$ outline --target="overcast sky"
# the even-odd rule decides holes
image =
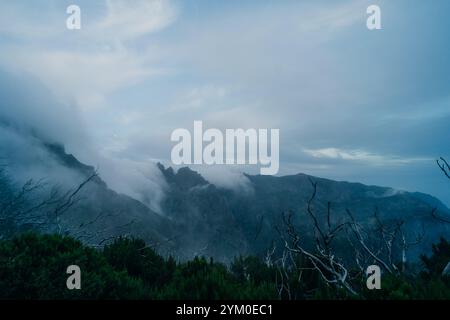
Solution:
[[[450,2],[446,0],[422,1],[393,0],[389,1],[292,1],[256,0],[240,1],[198,0],[187,1],[63,0],[1,0],[0,5],[0,68],[26,79],[40,82],[58,103],[36,103],[34,111],[26,115],[28,121],[66,145],[68,151],[87,163],[100,166],[101,173],[114,185],[112,163],[142,168],[156,161],[170,164],[170,133],[177,128],[192,128],[194,120],[203,120],[205,128],[280,128],[280,175],[302,172],[332,179],[362,182],[433,194],[450,205],[450,185],[433,161],[440,156],[450,157],[450,18]],[[66,29],[66,7],[74,3],[81,7],[82,29],[73,32]],[[371,3],[381,6],[382,30],[369,31],[366,27],[366,9]],[[199,169],[211,178],[223,183],[240,183],[241,176],[224,168],[209,170]],[[254,167],[244,167],[245,172],[258,173]],[[68,125],[53,126],[59,119]],[[43,120],[43,115],[52,117],[52,121]]]

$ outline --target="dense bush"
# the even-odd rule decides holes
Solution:
[[[7,241],[0,241],[0,298],[7,299],[11,298],[18,299],[74,299],[78,298],[89,299],[145,298],[144,287],[141,280],[131,278],[126,272],[115,270],[107,261],[101,253],[91,248],[84,246],[79,242],[70,238],[53,235],[41,235],[27,234]],[[66,286],[67,275],[66,270],[68,266],[74,264],[79,265],[82,271],[82,290],[68,290]]]
[[[385,274],[382,278],[382,290],[368,291],[365,287],[365,280],[361,276],[361,283],[353,285],[362,293],[358,296],[349,296],[347,292],[325,284],[317,273],[306,262],[299,258],[294,264],[303,268],[288,268],[282,276],[277,266],[269,266],[257,257],[237,257],[229,267],[204,258],[196,258],[190,261],[180,263],[171,258],[163,258],[141,240],[135,239],[121,238],[99,250],[88,247],[68,236],[25,234],[9,240],[0,241],[0,299],[279,299],[379,299],[450,299],[450,278],[440,276],[445,263],[450,260],[450,244],[443,239],[434,248],[431,256],[422,258],[425,269],[420,274],[396,276]],[[66,286],[67,275],[66,268],[74,264],[80,266],[82,273],[82,290],[68,290]],[[279,290],[282,282],[285,286],[285,290]]]
[[[179,264],[176,269],[173,279],[168,285],[162,288],[158,297],[162,299],[276,299],[276,292],[274,282],[270,278],[257,281],[250,278],[242,278],[231,272],[223,264],[214,263],[211,259],[209,262],[204,258],[196,258],[191,261]]]
[[[450,243],[444,239],[441,238],[439,243],[432,246],[432,253],[431,257],[429,257],[422,255],[421,259],[425,266],[427,273],[431,276],[441,276],[441,274],[444,269],[449,262],[450,252]]]
[[[152,249],[146,246],[144,240],[136,239],[120,238],[110,245],[104,247],[103,254],[108,262],[114,269],[126,272],[130,276],[142,280],[147,287],[160,287],[171,281],[176,267],[175,259],[170,258],[165,260]]]

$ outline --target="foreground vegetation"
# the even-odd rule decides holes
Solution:
[[[72,238],[58,235],[42,235],[29,233],[0,242],[0,299],[281,299],[450,299],[450,279],[441,275],[443,269],[450,258],[450,243],[442,239],[440,243],[433,247],[433,254],[429,257],[422,257],[423,271],[417,274],[396,276],[388,275],[382,277],[382,290],[368,291],[365,287],[365,280],[362,276],[359,282],[353,285],[360,288],[360,294],[352,297],[345,291],[325,284],[315,270],[302,267],[283,269],[285,280],[282,284],[290,290],[280,290],[280,270],[273,266],[269,266],[257,257],[238,257],[229,267],[201,257],[187,262],[177,262],[172,258],[163,258],[141,240],[122,238],[101,249],[91,248]],[[82,290],[68,290],[66,286],[67,275],[66,268],[73,264],[79,265],[82,271]]]

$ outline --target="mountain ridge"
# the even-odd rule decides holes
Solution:
[[[110,189],[99,176],[83,189],[83,201],[73,208],[64,220],[72,234],[77,233],[79,225],[86,226],[84,242],[95,245],[120,236],[140,237],[166,255],[171,255],[181,260],[189,259],[195,256],[208,256],[227,263],[237,256],[250,254],[262,255],[272,246],[283,247],[278,231],[282,227],[282,213],[293,212],[295,227],[311,242],[314,236],[310,218],[307,214],[307,204],[313,192],[311,180],[317,183],[317,193],[312,206],[321,221],[329,203],[332,211],[332,223],[337,223],[348,218],[345,210],[351,210],[361,224],[370,227],[373,223],[374,211],[379,212],[379,217],[386,221],[403,220],[407,231],[412,235],[423,227],[427,230],[427,236],[423,243],[412,250],[410,254],[413,259],[429,249],[432,243],[450,231],[448,227],[439,223],[432,218],[431,213],[436,206],[441,216],[450,216],[450,210],[438,199],[430,195],[414,192],[398,191],[388,187],[370,186],[355,182],[338,181],[310,176],[303,173],[278,177],[245,174],[253,191],[246,193],[216,186],[197,172],[187,167],[176,170],[157,163],[167,185],[160,204],[163,214],[157,213],[138,200]],[[82,163],[73,155],[67,154],[63,145],[44,144],[46,149],[58,163],[87,177],[95,172],[94,167]]]

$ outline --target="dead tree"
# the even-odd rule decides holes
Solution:
[[[331,221],[331,204],[327,205],[327,213],[326,226],[322,227],[317,216],[312,207],[312,205],[317,193],[317,184],[310,179],[313,189],[312,197],[307,201],[307,212],[313,223],[314,231],[315,248],[311,250],[307,248],[299,234],[295,228],[292,219],[292,212],[289,212],[287,216],[284,213],[282,216],[286,231],[290,241],[284,238],[285,247],[288,252],[301,255],[307,259],[312,265],[314,269],[320,274],[322,280],[328,285],[332,285],[344,289],[352,295],[357,295],[357,293],[350,283],[349,269],[344,264],[343,260],[337,256],[332,245],[334,240],[339,233],[343,230],[347,223],[345,222],[334,225]]]
[[[450,166],[448,162],[442,157],[439,158],[441,159],[436,160],[437,165],[447,178],[450,179]],[[450,219],[442,217],[437,214],[437,208],[434,208],[431,213],[431,216],[435,219],[441,222],[448,223],[450,224]]]
[[[14,191],[13,183],[9,179],[3,170],[0,174],[2,182],[0,187],[1,191],[0,202],[0,223],[11,225],[18,227],[26,225],[38,230],[42,229],[46,230],[54,228],[57,234],[64,234],[64,229],[61,223],[62,216],[81,200],[80,194],[83,188],[98,175],[95,171],[79,184],[76,188],[63,192],[56,186],[50,188],[47,182],[42,179],[37,181],[30,179],[21,186],[18,191]]]
[[[358,255],[361,255],[361,252],[367,256],[366,261],[371,260],[380,265],[387,273],[394,274],[403,273],[406,271],[407,257],[408,250],[413,246],[420,244],[423,240],[425,232],[422,224],[422,232],[417,234],[414,240],[410,242],[408,235],[404,229],[405,221],[401,219],[397,219],[390,225],[382,221],[379,216],[377,208],[373,216],[376,222],[376,229],[368,231],[357,221],[351,211],[347,208],[346,212],[350,219],[348,226],[354,235],[362,251],[358,251]],[[375,247],[370,245],[370,234],[375,234],[376,242]],[[395,259],[394,255],[395,251],[400,251],[400,256]],[[402,264],[400,268],[396,265],[399,263]],[[350,237],[348,241],[352,242]]]
[[[317,193],[317,183],[310,180],[313,190],[312,194],[307,203],[306,211],[312,223],[314,244],[312,248],[308,247],[304,240],[294,226],[292,211],[282,214],[282,219],[285,230],[284,234],[279,232],[288,253],[300,255],[310,262],[314,270],[318,272],[325,284],[344,289],[352,295],[358,295],[357,291],[352,284],[358,275],[363,276],[368,265],[375,263],[379,265],[387,272],[391,274],[397,274],[405,272],[406,268],[408,250],[422,241],[424,236],[424,227],[421,233],[417,235],[412,242],[405,226],[405,221],[398,219],[391,223],[383,222],[376,209],[374,216],[376,227],[374,231],[367,226],[357,222],[352,212],[348,208],[346,212],[349,219],[335,223],[332,218],[331,203],[327,203],[325,219],[319,219],[317,214],[313,208],[313,204]],[[344,254],[334,243],[338,238],[348,241],[349,246],[352,250]],[[349,252],[353,253],[354,263],[348,263]],[[355,268],[360,272],[354,272]]]
[[[436,160],[437,165],[438,165],[441,170],[449,180],[450,178],[450,166],[446,160],[442,157],[439,158],[441,159]]]
[[[442,157],[439,158],[441,159],[436,160],[436,162],[438,166],[447,178],[450,179],[450,166],[446,160]],[[435,208],[434,208],[431,213],[432,217],[441,222],[448,223],[450,224],[450,219],[444,218],[440,216],[436,213],[437,209]],[[450,262],[448,262],[442,273],[444,276],[444,274],[448,274],[448,270],[450,269]]]
[[[58,234],[63,234],[63,229],[61,223],[61,219],[62,215],[66,212],[82,199],[79,197],[80,191],[91,181],[98,176],[97,170],[95,171],[83,181],[75,189],[69,190],[60,197],[55,204],[55,206],[48,213],[48,217],[50,222],[54,224],[57,228]]]

